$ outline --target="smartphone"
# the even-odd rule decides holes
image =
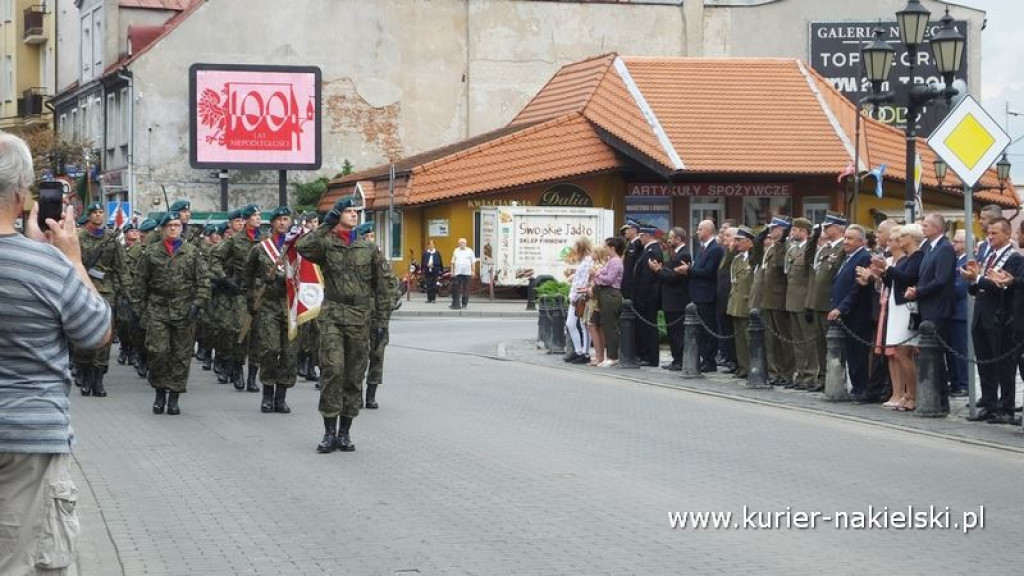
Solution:
[[[64,204],[64,195],[67,188],[67,184],[60,181],[44,181],[38,183],[39,194],[38,197],[38,225],[41,231],[45,231],[50,230],[45,221],[51,218],[55,221],[59,222],[63,216]]]

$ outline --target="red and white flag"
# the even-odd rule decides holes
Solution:
[[[298,326],[318,317],[324,296],[324,284],[322,274],[319,266],[301,257],[293,245],[297,237],[283,245],[285,256],[281,257],[281,252],[270,238],[263,240],[259,245],[276,264],[278,271],[285,273],[289,323],[289,339],[294,340],[298,334]]]
[[[125,225],[127,220],[127,216],[124,211],[123,207],[123,203],[118,202],[114,211],[113,217],[115,229],[123,229]]]

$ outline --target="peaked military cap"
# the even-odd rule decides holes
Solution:
[[[173,212],[178,212],[182,210],[191,210],[191,205],[190,201],[186,199],[181,199],[183,200],[178,200],[171,204],[169,210]]]
[[[658,230],[656,226],[645,222],[646,223],[641,223],[634,227],[641,233],[652,235],[656,234]]]
[[[247,219],[260,211],[260,207],[256,204],[250,204],[240,209],[241,218]]]
[[[374,221],[367,221],[362,224],[356,227],[355,231],[358,236],[363,236],[369,233],[375,232],[374,225],[375,227]]]
[[[291,216],[292,212],[290,208],[286,206],[280,206],[272,211],[270,215],[270,220],[272,221],[277,218],[283,216]]]
[[[742,226],[738,228],[737,227],[736,236],[748,239],[752,241],[755,239],[755,234],[751,230],[751,229],[745,226]]]
[[[787,217],[781,216],[775,216],[767,226],[770,228],[777,226],[782,226],[788,228],[792,226],[791,220]]]
[[[103,205],[99,202],[91,202],[86,208],[84,214],[87,215],[95,211],[104,211]]]
[[[620,227],[620,231],[624,230],[627,228],[633,228],[639,231],[641,226],[635,221],[631,219],[627,219],[625,223]]]
[[[158,223],[155,219],[147,218],[141,222],[139,226],[139,230],[143,232],[148,232],[153,230],[158,227]]]
[[[832,214],[828,214],[822,224],[822,228],[829,226],[834,224],[842,226],[848,226],[848,220],[841,215]]]

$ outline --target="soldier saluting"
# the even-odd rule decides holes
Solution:
[[[196,323],[210,296],[209,280],[205,263],[199,251],[181,239],[182,225],[176,213],[167,213],[161,222],[162,240],[147,247],[140,260],[135,284],[136,300],[141,303],[142,314],[147,319],[146,340],[151,385],[155,390],[154,414],[163,414],[166,405],[167,415],[179,415],[178,395],[185,392],[194,347]]]
[[[350,438],[350,427],[360,408],[362,378],[367,370],[371,322],[376,321],[379,331],[385,320],[387,310],[392,304],[392,293],[388,289],[386,269],[389,265],[379,250],[371,243],[359,240],[354,230],[358,223],[360,207],[356,207],[354,195],[339,200],[325,218],[323,225],[314,232],[306,234],[297,241],[296,248],[303,257],[321,266],[325,284],[325,294],[318,320],[321,333],[321,373],[322,387],[319,410],[323,418],[325,432],[316,452],[327,453],[337,450],[352,451],[356,448]],[[302,233],[297,227],[293,233]]]

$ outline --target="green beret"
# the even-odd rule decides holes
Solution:
[[[76,222],[79,227],[85,226],[88,223],[89,217],[88,213],[86,213],[81,216],[80,216]]]
[[[85,216],[95,211],[105,211],[103,205],[99,202],[93,202],[88,205],[85,210]]]
[[[219,235],[223,236],[226,232],[229,226],[227,222],[226,222],[216,225],[216,233]]]
[[[123,232],[127,232],[131,230],[136,230],[139,228],[132,222],[128,222],[122,229]]]
[[[270,220],[272,221],[277,218],[283,216],[291,216],[292,212],[289,207],[285,206],[280,206],[272,211],[270,215]]]
[[[355,231],[358,236],[363,236],[368,233],[372,233],[375,231],[374,228],[375,225],[373,221],[367,221],[355,228]]]
[[[240,219],[243,218],[241,213],[241,209],[236,209],[231,211],[227,215],[227,219],[228,221],[236,219]]]
[[[214,234],[219,234],[218,230],[219,226],[215,224],[209,224],[204,227],[203,231],[203,235],[208,236]]]
[[[171,222],[176,220],[180,220],[178,212],[173,211],[165,213],[163,217],[160,222],[160,226],[163,227]]]
[[[240,210],[241,218],[247,219],[260,211],[260,207],[256,204],[250,204],[241,209]]]
[[[158,225],[158,223],[155,219],[147,218],[141,222],[139,226],[139,230],[143,232],[148,232],[154,230]]]
[[[350,195],[341,198],[335,203],[332,209],[340,213],[347,209],[353,208],[356,209],[363,209],[355,195]]]
[[[178,200],[170,205],[170,211],[174,212],[178,212],[182,210],[191,210],[191,205],[189,200],[185,199],[181,200]]]

